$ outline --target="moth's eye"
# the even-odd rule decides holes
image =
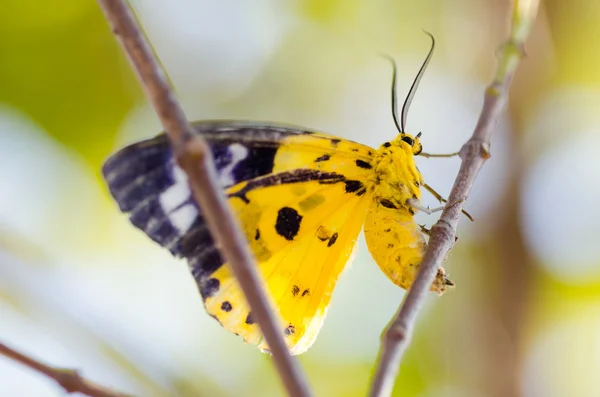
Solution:
[[[403,136],[402,139],[405,142],[411,146],[415,145],[414,144],[414,140],[411,137],[407,136]]]

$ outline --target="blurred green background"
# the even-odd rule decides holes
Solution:
[[[176,260],[132,227],[112,202],[98,172],[103,161],[113,151],[130,142],[155,135],[161,128],[94,0],[64,0],[59,3],[28,0],[4,0],[0,18],[0,341],[53,365],[80,368],[85,376],[112,388],[142,396],[281,396],[284,392],[269,358],[225,331],[207,315],[185,263]],[[445,266],[458,286],[442,297],[429,296],[395,388],[395,396],[509,396],[600,396],[600,360],[600,186],[598,178],[600,139],[600,50],[600,2],[594,0],[544,1],[527,47],[527,55],[513,83],[507,111],[492,142],[492,158],[483,169],[467,207],[477,222],[460,221],[459,241]],[[375,146],[395,135],[389,104],[390,65],[377,54],[384,52],[397,58],[399,66],[399,96],[404,96],[430,46],[424,28],[437,38],[437,51],[417,93],[408,120],[409,132],[422,131],[425,151],[436,153],[456,151],[472,132],[495,61],[494,54],[507,32],[508,1],[490,0],[415,1],[403,0],[236,0],[137,0],[132,2],[191,119],[222,118],[278,121],[318,129]],[[300,359],[318,396],[363,396],[367,388],[382,330],[405,294],[389,282],[373,262],[361,237],[358,255],[339,283],[324,327],[315,345]],[[39,375],[0,357],[0,396],[63,396],[63,390]],[[417,159],[425,180],[446,196],[460,163],[457,159]],[[437,216],[418,216],[419,223],[432,224]]]

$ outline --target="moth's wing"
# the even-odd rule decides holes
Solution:
[[[316,182],[306,182],[296,185],[265,188],[266,195],[275,194],[276,189],[295,189],[299,186],[309,194],[292,202],[286,202],[282,208],[281,203],[262,209],[255,240],[251,241],[254,251],[263,253],[263,257],[259,259],[259,268],[266,285],[273,309],[278,311],[283,321],[281,330],[292,354],[301,354],[311,346],[322,326],[333,290],[340,274],[348,263],[363,223],[369,198],[364,195],[346,192],[344,184],[328,185],[324,189]],[[201,290],[207,311],[229,331],[242,336],[246,342],[256,345],[263,350],[269,350],[251,313],[241,290],[229,267],[222,266],[201,283]],[[276,230],[282,213],[281,208],[298,209],[285,222],[291,231],[299,230],[294,236],[283,229]],[[329,200],[309,209],[301,210],[301,203],[318,194],[326,195]],[[270,248],[278,246],[271,254]],[[251,197],[249,205],[254,201]],[[281,230],[286,237],[280,235]]]
[[[350,141],[282,126],[266,126],[249,123],[207,122],[195,124],[196,130],[207,139],[214,157],[221,184],[228,192],[233,209],[241,221],[246,235],[261,266],[268,262],[275,266],[276,257],[288,256],[284,263],[297,268],[305,262],[293,254],[304,247],[299,244],[305,236],[314,235],[324,221],[349,201],[360,201],[367,189],[365,182],[370,174],[371,148]],[[211,276],[218,271],[225,271],[224,262],[207,229],[200,210],[192,198],[185,174],[179,168],[173,158],[166,137],[161,135],[156,138],[129,146],[111,157],[104,165],[103,172],[111,192],[123,212],[129,213],[132,223],[177,256],[187,258],[205,300],[220,290],[220,280]],[[362,223],[362,212],[357,212],[353,221],[359,226],[348,226],[347,244],[343,246],[350,250]],[[283,313],[306,330],[295,333],[296,338],[310,334],[321,325],[304,326],[293,316]],[[345,263],[345,253],[340,253],[339,261],[323,263],[337,269]],[[328,291],[315,307],[325,308],[333,283]],[[307,216],[296,231],[294,223],[298,216]],[[332,271],[332,276],[321,278],[334,283],[339,271]],[[253,343],[252,335],[244,333],[244,338]],[[223,274],[223,281],[235,283]],[[318,209],[315,216],[305,214]]]
[[[197,253],[198,245],[209,247],[214,246],[198,207],[192,198],[185,173],[175,163],[166,134],[162,134],[157,137],[130,145],[113,154],[103,165],[102,172],[111,194],[118,204],[122,212],[128,213],[132,224],[142,230],[153,240],[170,250],[173,255],[188,258],[192,249]],[[212,152],[221,186],[226,189],[238,183],[273,173],[300,168],[310,168],[320,170],[334,170],[350,155],[367,162],[372,149],[363,145],[288,126],[266,125],[252,122],[206,121],[193,123],[194,127],[207,141]],[[221,260],[211,251],[206,254],[208,264]],[[328,161],[333,151],[338,151],[337,161]]]
[[[420,226],[414,220],[413,214],[405,207],[391,209],[384,206],[376,200],[372,200],[369,204],[364,226],[365,241],[372,256],[385,275],[395,284],[407,290],[413,283],[416,277],[426,250],[427,244]],[[441,294],[450,286],[455,285],[448,278],[443,267],[440,267],[431,289]]]

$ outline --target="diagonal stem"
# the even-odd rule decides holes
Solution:
[[[472,136],[464,145],[460,152],[462,163],[449,197],[448,201],[457,205],[446,207],[437,223],[432,228],[427,251],[424,256],[417,278],[408,292],[398,310],[384,332],[369,395],[373,397],[385,397],[391,394],[399,369],[401,360],[410,342],[418,313],[441,264],[454,244],[456,233],[456,229],[463,205],[469,195],[475,179],[484,162],[490,157],[490,140],[505,106],[507,93],[513,76],[522,57],[524,45],[536,17],[538,6],[538,0],[514,0],[510,32],[508,40],[500,50],[497,70],[494,79],[485,92],[483,108]]]
[[[276,367],[289,395],[295,397],[311,396],[308,385],[297,363],[289,353],[283,337],[282,321],[271,309],[263,288],[263,283],[245,238],[241,233],[236,220],[229,209],[224,193],[218,183],[211,153],[204,139],[193,131],[168,81],[167,76],[140,27],[131,9],[125,0],[98,0],[113,31],[137,73],[149,99],[169,137],[174,152],[182,168],[186,173],[195,199],[204,210],[203,213],[211,232],[240,285],[273,355]]]

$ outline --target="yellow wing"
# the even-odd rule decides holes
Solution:
[[[362,194],[347,193],[345,184],[339,183],[325,187],[316,182],[309,182],[293,186],[273,186],[257,192],[257,197],[250,199],[250,206],[255,199],[278,195],[285,198],[286,189],[291,196],[300,187],[306,192],[297,200],[284,202],[280,201],[254,213],[253,217],[260,213],[260,220],[255,230],[251,222],[243,222],[247,235],[259,236],[250,243],[259,261],[259,267],[274,309],[279,312],[284,322],[281,329],[292,354],[299,354],[307,350],[313,343],[322,325],[331,295],[339,275],[348,262],[363,223],[369,199]],[[247,342],[256,345],[263,350],[268,350],[258,327],[254,322],[242,292],[227,266],[222,266],[206,282],[220,287],[205,298],[205,307],[228,331],[241,335]],[[297,209],[286,222],[297,234],[288,233],[284,236],[279,235],[276,226],[281,215],[281,208]],[[233,204],[240,216],[248,216],[248,208]],[[303,202],[319,203],[315,206],[301,210]],[[310,199],[319,196],[327,197],[325,201]],[[300,218],[300,226],[297,230],[293,224]]]
[[[340,273],[348,262],[363,224],[369,199],[366,196],[371,169],[368,160],[372,153],[370,148],[332,137],[316,137],[312,134],[291,137],[283,141],[275,157],[273,173],[240,183],[227,190],[232,208],[240,220],[247,239],[257,259],[273,309],[279,312],[283,320],[282,331],[292,354],[301,354],[312,345],[322,325],[333,289]],[[218,285],[219,289],[211,288],[211,294],[203,293],[206,308],[227,330],[243,337],[246,342],[256,345],[263,350],[269,350],[253,318],[240,288],[227,266],[222,266],[204,282],[210,286]]]
[[[416,224],[408,208],[404,207],[390,209],[376,200],[372,200],[369,204],[364,227],[364,233],[368,248],[375,261],[386,276],[395,284],[405,289],[409,288],[415,280],[426,249],[427,244],[420,226]],[[448,278],[443,267],[440,267],[435,280],[431,287],[432,291],[442,294],[448,286],[455,285]]]
[[[299,353],[309,348],[321,326],[329,300],[339,274],[347,263],[364,220],[373,170],[372,163],[374,149],[332,136],[290,127],[247,122],[207,121],[193,124],[197,132],[207,140],[213,154],[219,179],[257,260],[274,308],[281,314],[285,322],[280,326],[293,353]],[[133,224],[176,256],[186,258],[209,313],[223,324],[227,330],[239,334],[247,341],[267,350],[258,327],[254,322],[243,295],[225,263],[203,219],[202,212],[191,196],[186,176],[177,165],[165,136],[160,135],[155,138],[126,147],[111,157],[103,166],[103,173],[112,194],[123,212],[128,213]]]

